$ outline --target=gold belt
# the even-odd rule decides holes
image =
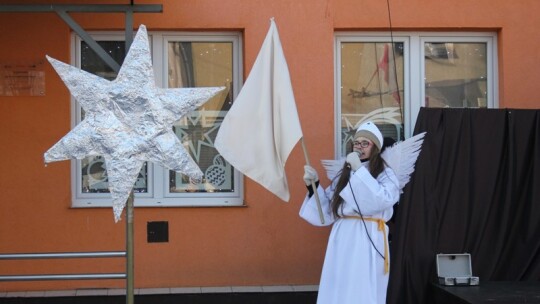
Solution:
[[[343,216],[340,218],[347,219],[357,219],[372,222],[376,222],[378,225],[378,230],[382,232],[384,237],[384,268],[385,274],[389,272],[389,256],[388,243],[386,231],[386,224],[384,220],[379,218],[364,217],[356,216]]]

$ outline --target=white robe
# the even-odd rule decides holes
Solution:
[[[385,255],[385,243],[389,229],[385,229],[386,235],[379,230],[376,222],[351,219],[335,218],[332,213],[330,202],[333,192],[333,185],[324,190],[319,186],[317,190],[319,195],[324,216],[325,224],[321,223],[314,195],[306,197],[300,210],[300,216],[313,225],[322,226],[333,225],[329,239],[318,292],[317,304],[386,304],[386,296],[389,274],[384,272],[384,260],[373,247],[366,232],[366,226],[370,237],[380,253]],[[358,216],[356,201],[364,218],[380,218],[386,222],[391,218],[393,211],[393,205],[399,200],[399,190],[398,181],[392,169],[386,168],[375,180],[366,168],[366,162],[357,171],[351,174],[350,183],[341,191],[340,195],[344,200],[340,214],[347,216]]]

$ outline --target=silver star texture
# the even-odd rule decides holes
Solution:
[[[47,56],[49,61],[65,83],[69,90],[85,111],[85,118],[74,128],[44,154],[45,163],[75,158],[80,159],[91,156],[101,155],[105,158],[115,220],[118,221],[141,168],[145,161],[150,161],[186,175],[195,180],[202,180],[203,173],[184,148],[172,129],[173,123],[203,104],[224,88],[222,87],[165,89],[156,87],[154,77],[146,27],[141,25],[116,79],[112,81],[107,80],[66,64]]]

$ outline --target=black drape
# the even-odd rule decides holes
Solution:
[[[405,188],[398,208],[391,246],[391,271],[388,292],[388,303],[397,304],[408,303],[413,304],[430,303],[427,294],[429,284],[436,281],[436,253],[471,253],[473,275],[481,277],[479,281],[502,281],[540,280],[540,110],[504,109],[439,109],[421,108],[414,133],[427,132],[411,181]]]

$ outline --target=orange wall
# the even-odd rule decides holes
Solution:
[[[228,208],[136,208],[135,215],[135,282],[137,288],[154,287],[318,284],[329,228],[314,228],[302,221],[297,214],[306,189],[302,180],[304,159],[299,145],[286,163],[292,201],[284,203],[248,178],[244,179],[246,207]],[[0,253],[111,250],[123,250],[125,235],[124,221],[114,224],[111,209],[70,209],[70,164],[66,161],[44,166],[42,154],[70,130],[69,93],[50,65],[46,62],[46,97],[0,97],[0,170]],[[275,18],[289,66],[305,138],[312,162],[323,176],[319,160],[333,157],[334,83],[334,32],[338,30],[388,29],[387,1],[375,0],[160,0],[137,0],[136,4],[149,3],[163,4],[163,14],[136,14],[134,25],[145,24],[149,30],[241,30],[244,34],[244,71],[248,74],[268,29],[270,16]],[[539,100],[535,94],[540,68],[535,51],[540,43],[536,32],[540,25],[540,2],[536,0],[485,0],[469,1],[395,0],[391,2],[393,27],[397,30],[462,30],[499,32],[499,107],[538,108]],[[12,62],[35,63],[43,60],[46,54],[65,62],[70,61],[70,28],[53,13],[30,14],[0,13],[0,63]],[[124,260],[44,261],[0,261],[0,274],[83,272],[123,272]],[[83,288],[88,287],[124,287],[124,281],[64,281],[60,282],[20,282],[0,283],[0,291]],[[121,14],[71,14],[87,30],[122,30],[125,23]],[[169,221],[169,242],[149,244],[145,241],[147,221]],[[110,3],[114,1],[87,1],[86,3]],[[81,1],[62,1],[66,3],[85,3]]]

